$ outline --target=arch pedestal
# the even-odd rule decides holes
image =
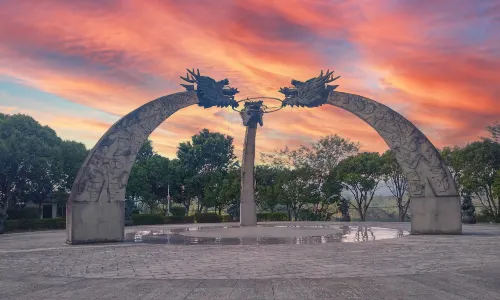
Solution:
[[[191,91],[174,94],[159,98],[143,105],[125,116],[115,123],[102,137],[88,155],[77,175],[67,204],[66,223],[67,243],[74,244],[98,242],[109,242],[124,241],[124,227],[125,193],[129,175],[139,150],[150,134],[171,115],[181,109],[198,103],[196,92]]]
[[[363,120],[376,130],[396,155],[397,160],[406,176],[409,184],[409,193],[411,200],[411,234],[462,234],[460,198],[455,182],[439,153],[425,135],[408,120],[396,112],[384,105],[370,99],[357,95],[334,91],[329,94],[327,103],[351,112]]]

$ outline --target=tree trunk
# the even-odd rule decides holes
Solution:
[[[357,209],[360,216],[360,220],[364,222],[365,220],[366,222],[366,212],[363,211],[363,208],[360,203],[358,208],[359,209]]]
[[[399,213],[399,220],[400,222],[404,222],[405,217],[406,213],[404,212],[404,208],[401,206],[398,207]]]
[[[188,215],[190,207],[191,201],[187,201],[189,202],[183,202],[183,204],[186,210],[186,215]]]

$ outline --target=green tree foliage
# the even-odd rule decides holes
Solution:
[[[161,204],[167,200],[168,186],[172,177],[172,169],[170,166],[171,161],[167,158],[158,155],[154,155],[149,157],[143,157],[135,163],[132,169],[128,184],[127,186],[126,197],[142,204],[150,212],[155,212]]]
[[[228,208],[231,204],[239,202],[240,192],[240,170],[235,168],[227,171],[217,171],[212,174],[203,187],[205,196],[202,201],[204,207],[212,207],[221,214],[222,210]]]
[[[180,165],[184,169],[182,175],[184,176],[183,189],[189,191],[189,196],[198,198],[198,212],[207,207],[206,206],[205,193],[209,189],[204,187],[210,184],[210,177],[217,172],[227,172],[232,168],[237,167],[236,157],[234,154],[233,138],[216,132],[211,132],[207,129],[204,129],[197,134],[191,137],[191,141],[180,143],[177,153]]]
[[[77,172],[86,155],[86,149],[82,144],[60,139],[52,129],[47,126],[43,126],[29,116],[19,114],[13,115],[0,114],[0,209],[7,209],[22,208],[29,200],[41,206],[46,201],[54,198],[58,195],[67,195],[70,189]]]
[[[480,202],[484,209],[486,214],[493,220],[500,221],[500,195],[495,192],[496,187],[500,184],[500,178],[499,174],[500,166],[500,144],[488,139],[484,140],[471,143],[461,149],[456,149],[450,159],[450,164],[457,175],[456,176],[462,189],[469,191]]]
[[[387,150],[382,156],[382,178],[384,182],[394,197],[398,208],[399,221],[404,222],[410,203],[410,197],[405,197],[408,190],[408,183],[402,169],[396,159],[394,154],[391,150]]]
[[[345,190],[351,194],[354,200],[351,204],[358,212],[362,221],[366,221],[366,213],[372,201],[379,184],[382,179],[383,169],[383,160],[378,153],[370,153],[367,152],[346,158],[337,165],[335,173],[336,177],[341,183]]]
[[[148,158],[152,157],[156,154],[154,150],[153,149],[153,145],[151,140],[149,139],[147,139],[143,144],[139,150],[139,151],[136,157],[136,162],[139,161],[144,160]]]
[[[262,157],[263,161],[275,168],[283,171],[280,178],[282,182],[285,178],[290,178],[288,182],[272,187],[262,187],[263,191],[267,189],[267,194],[274,195],[274,199],[281,199],[280,204],[286,205],[290,215],[297,216],[300,209],[305,206],[312,206],[311,213],[316,214],[316,219],[328,219],[336,210],[335,202],[340,199],[341,188],[335,176],[332,172],[341,161],[353,155],[359,151],[359,144],[336,135],[331,135],[322,138],[309,147],[302,146],[295,150],[286,147],[271,154],[264,154]]]
[[[498,120],[491,125],[486,127],[486,129],[491,135],[491,139],[496,142],[499,143],[500,143],[500,123]]]
[[[276,207],[279,203],[279,199],[281,191],[280,180],[280,175],[282,177],[283,169],[268,165],[257,165],[255,169],[256,195],[256,201],[261,208],[266,211],[275,212]]]

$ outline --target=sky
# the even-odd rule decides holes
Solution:
[[[228,78],[231,86],[239,88],[238,99],[261,96],[280,97],[279,87],[289,86],[290,79],[305,80],[318,75],[320,70],[334,69],[339,91],[359,94],[389,106],[413,122],[438,147],[462,145],[486,135],[484,128],[500,118],[500,0],[345,0],[87,0],[83,1],[47,0],[0,0],[0,112],[30,114],[42,124],[52,127],[62,138],[81,141],[91,148],[108,128],[122,116],[143,104],[164,95],[182,91],[181,80],[186,68],[199,68],[201,73],[217,80]],[[387,146],[374,130],[358,118],[343,110],[328,105],[313,109],[289,108],[264,116],[264,126],[258,129],[257,152],[271,152],[275,149],[309,144],[326,135],[335,134],[360,142],[363,151],[385,151]],[[245,129],[238,114],[233,110],[192,106],[174,114],[151,135],[155,149],[162,155],[174,157],[178,144],[205,128],[234,136],[237,155],[241,155]]]

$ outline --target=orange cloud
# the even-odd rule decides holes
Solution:
[[[199,68],[202,73],[217,79],[229,78],[232,86],[239,87],[241,98],[263,95],[279,97],[278,88],[289,84],[291,78],[303,80],[317,75],[320,69],[334,68],[341,77],[339,90],[363,95],[390,106],[414,122],[438,146],[462,144],[484,134],[484,127],[498,118],[500,87],[498,40],[492,37],[500,28],[496,13],[500,6],[494,1],[456,5],[456,0],[405,2],[384,1],[357,3],[350,1],[297,1],[244,0],[196,1],[152,0],[146,2],[137,0],[75,1],[48,0],[44,1],[11,1],[4,1],[0,17],[0,73],[21,80],[27,85],[59,96],[70,101],[120,116],[157,97],[182,90],[178,85],[186,67]],[[335,133],[360,141],[364,150],[384,151],[386,146],[374,130],[351,114],[332,107],[321,107],[313,110],[301,109],[285,110],[265,116],[265,126],[259,130],[257,150],[268,152],[286,145],[308,144],[322,136]],[[243,141],[244,129],[236,113],[227,110],[192,107],[175,114],[153,134],[152,138],[161,154],[173,156],[179,143],[204,128],[235,136],[236,151],[240,152]],[[81,123],[68,122],[60,115],[52,119],[46,119],[47,124],[76,140],[85,140],[90,147],[109,124],[94,124],[83,117]],[[25,112],[35,111],[23,106],[20,102],[19,110]]]

